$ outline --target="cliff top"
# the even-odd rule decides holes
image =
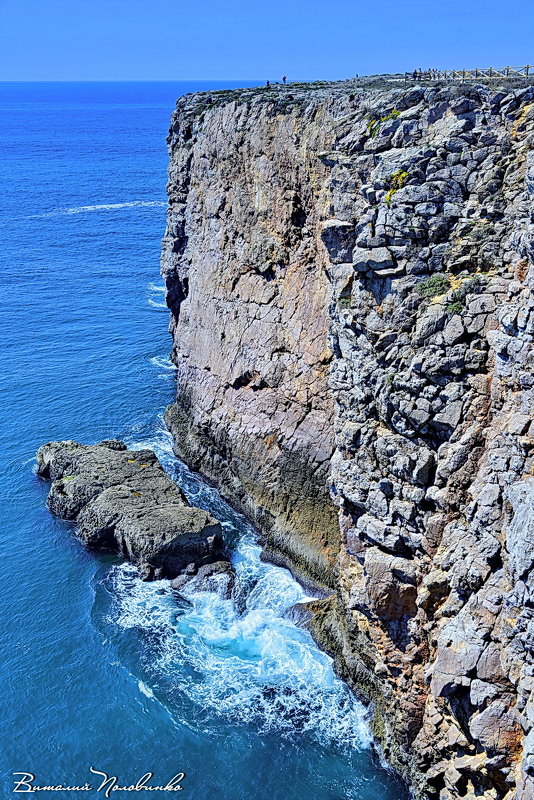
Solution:
[[[415,89],[436,90],[449,90],[452,96],[469,94],[474,90],[489,90],[493,93],[508,93],[534,86],[534,77],[482,78],[476,80],[451,80],[405,77],[404,73],[366,76],[339,81],[292,82],[285,84],[274,83],[269,86],[261,86],[199,92],[185,95],[178,100],[178,107],[201,113],[214,107],[236,101],[243,102],[274,102],[278,105],[295,105],[315,99],[333,98],[348,95],[357,95],[361,97],[379,92],[395,91],[401,94]]]

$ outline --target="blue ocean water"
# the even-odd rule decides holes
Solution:
[[[2,798],[14,797],[12,772],[33,772],[39,784],[99,785],[89,767],[117,776],[121,785],[133,783],[147,771],[155,772],[153,783],[164,783],[178,772],[186,772],[181,797],[205,800],[405,800],[407,792],[373,755],[363,708],[335,676],[330,661],[283,613],[306,594],[285,570],[261,563],[252,529],[217,494],[175,459],[160,416],[173,395],[173,370],[168,358],[167,314],[158,269],[160,242],[165,223],[166,131],[176,96],[195,89],[224,88],[208,83],[0,84],[0,119],[3,157],[0,163],[2,284],[0,293],[3,408],[1,464],[2,532],[0,537],[2,730],[1,734]],[[110,557],[94,557],[74,538],[71,524],[53,518],[44,507],[48,486],[34,475],[34,454],[41,442],[72,437],[88,444],[110,436],[153,448],[195,504],[211,509],[223,521],[234,552],[240,587],[239,608],[210,594],[192,596],[193,608],[181,614],[164,581],[142,584],[133,568]],[[101,792],[42,792],[42,797],[101,798]]]

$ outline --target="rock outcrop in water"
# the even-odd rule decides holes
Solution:
[[[152,450],[128,450],[122,442],[111,440],[92,447],[72,441],[51,442],[42,446],[37,453],[37,469],[39,476],[53,480],[47,503],[51,511],[61,517],[77,522],[77,535],[85,544],[94,549],[118,553],[137,564],[141,575],[146,579],[175,577],[182,572],[196,572],[197,568],[221,558],[223,549],[221,524],[205,511],[189,506],[181,491],[165,473]]]
[[[417,798],[523,800],[534,797],[534,548],[534,89],[446,86],[367,89],[350,83],[210,93],[180,99],[170,130],[169,211],[161,266],[167,287],[178,379],[177,401],[166,414],[180,455],[215,481],[265,532],[268,550],[333,590],[329,597],[311,604],[313,632],[351,686],[372,704],[373,728],[389,761],[411,781]]]
[[[172,589],[179,592],[186,587],[188,591],[192,593],[203,592],[212,592],[225,599],[231,598],[233,589],[235,584],[235,574],[231,562],[224,560],[214,562],[202,565],[197,571],[191,570],[174,578],[171,582]]]

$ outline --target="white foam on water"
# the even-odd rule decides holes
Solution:
[[[149,305],[155,308],[160,309],[168,310],[168,306],[165,302],[161,303],[156,301],[149,297],[147,301]]]
[[[143,694],[147,697],[152,699],[156,699],[154,693],[150,687],[146,685],[143,681],[139,680],[138,683],[138,687],[142,694]]]
[[[168,204],[164,201],[134,201],[117,203],[99,204],[75,207],[63,209],[54,209],[48,213],[30,215],[23,218],[27,219],[48,218],[58,216],[80,214],[97,211],[111,211],[129,208],[137,208],[162,207]]]
[[[151,358],[150,357],[150,362],[153,366],[167,370],[172,371],[176,370],[176,367],[168,356],[156,356]]]
[[[108,204],[100,204],[70,208],[63,211],[66,214],[76,214],[94,211],[113,210],[126,208],[145,207],[159,207],[166,206],[166,202],[162,201],[130,201],[132,202],[127,202]]]
[[[160,428],[152,437],[141,440],[136,440],[131,437],[124,439],[130,449],[150,449],[155,452],[164,467],[169,467],[173,460],[178,461],[175,458],[173,449],[172,436],[163,426],[164,425],[162,415],[159,418]]]
[[[239,521],[240,533],[232,559],[236,574],[236,585],[232,599],[224,599],[213,592],[192,593],[186,586],[180,591],[189,603],[180,603],[173,594],[168,581],[142,582],[132,564],[121,564],[111,568],[113,607],[110,620],[119,628],[137,630],[148,649],[144,662],[146,673],[160,688],[162,682],[170,693],[169,702],[186,698],[204,712],[256,725],[260,732],[275,731],[290,738],[306,735],[325,746],[362,749],[370,745],[371,739],[364,708],[335,674],[331,658],[319,650],[308,632],[298,627],[285,613],[295,604],[309,599],[303,589],[287,570],[262,562],[252,529]],[[172,441],[168,432],[162,430],[149,441],[129,443],[131,447],[151,447],[171,475],[181,474],[188,499],[206,505],[220,504],[212,511],[220,517],[224,503],[213,488],[205,486],[172,456]],[[244,519],[229,508],[224,530],[235,529],[233,521]]]
[[[149,291],[158,292],[164,292],[167,290],[166,289],[165,285],[160,285],[153,283],[149,283],[147,287]]]
[[[113,593],[116,600],[113,624],[157,636],[157,642],[146,661],[147,672],[158,682],[163,675],[174,693],[184,696],[202,710],[210,710],[212,714],[258,725],[260,732],[276,731],[289,737],[307,735],[324,745],[358,748],[369,746],[371,739],[363,707],[335,675],[330,658],[318,649],[309,634],[281,615],[282,608],[304,599],[302,589],[282,570],[259,563],[254,567],[261,575],[246,603],[243,613],[239,615],[231,599],[226,600],[212,592],[192,593],[185,588],[182,592],[192,605],[186,608],[177,604],[166,581],[142,582],[131,565],[113,567]]]

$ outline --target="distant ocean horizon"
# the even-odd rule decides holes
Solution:
[[[264,81],[134,81],[0,82],[0,117],[4,152],[0,165],[0,208],[3,407],[2,458],[3,529],[0,544],[3,712],[0,795],[12,797],[14,772],[34,772],[37,784],[99,785],[89,767],[117,776],[121,785],[135,783],[145,772],[154,772],[154,783],[164,783],[183,770],[183,798],[202,800],[407,800],[405,789],[382,765],[371,747],[365,709],[334,674],[331,660],[286,614],[287,609],[307,595],[287,571],[262,562],[252,527],[211,488],[174,458],[161,413],[174,395],[174,371],[169,359],[168,315],[159,270],[160,243],[165,229],[166,139],[170,115],[180,94],[260,84]],[[192,501],[219,516],[232,547],[243,609],[206,592],[187,611],[178,607],[165,581],[143,583],[132,566],[88,552],[75,538],[70,523],[51,517],[45,506],[48,486],[34,475],[35,453],[40,444],[57,438],[92,443],[117,437],[134,447],[152,447]],[[78,789],[60,795],[76,799],[103,795]]]

